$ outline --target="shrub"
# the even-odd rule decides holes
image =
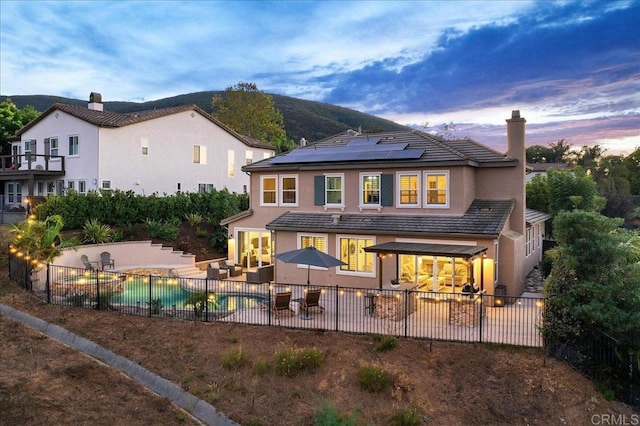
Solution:
[[[102,243],[109,242],[111,237],[111,229],[109,225],[103,224],[97,219],[91,219],[87,220],[83,226],[84,236],[84,242],[97,244]]]
[[[152,220],[148,219],[146,223],[148,233],[151,238],[155,238],[167,241],[175,241],[179,234],[179,226],[171,221],[160,221]]]
[[[289,377],[292,377],[305,370],[313,372],[319,367],[322,361],[322,354],[316,349],[295,349],[285,349],[279,350],[276,354],[276,369],[278,374]]]
[[[383,371],[380,367],[368,365],[360,367],[357,372],[357,380],[363,390],[373,393],[380,393],[386,390],[391,383],[391,379],[389,375]]]
[[[329,402],[330,403],[325,403],[314,413],[314,426],[335,426],[342,425],[349,426],[357,424],[357,414],[353,412],[348,414],[340,412],[333,403]]]
[[[209,293],[209,295],[204,291],[198,291],[194,292],[191,292],[187,298],[184,302],[185,306],[192,306],[194,311],[195,318],[201,318],[204,311],[207,307],[208,302],[214,310],[218,305],[217,300],[217,296],[213,293]]]
[[[393,349],[397,347],[397,338],[394,336],[387,335],[383,336],[377,336],[376,341],[377,339],[376,350],[382,352],[387,351]]]
[[[227,369],[237,369],[244,366],[248,362],[246,353],[241,347],[233,349],[222,357],[222,366]]]
[[[421,419],[416,409],[412,407],[406,407],[396,410],[389,418],[387,424],[391,426],[417,426],[422,423]]]
[[[199,238],[205,238],[207,235],[207,231],[203,230],[204,229],[197,228],[195,232],[195,236]]]
[[[124,241],[124,239],[125,237],[123,232],[121,231],[113,231],[111,235],[110,241],[113,242],[117,242]]]
[[[96,304],[93,308],[100,310],[110,310],[112,307],[112,301],[114,297],[114,292],[107,290],[101,292],[98,296],[93,299]]]
[[[122,233],[124,238],[128,238],[133,237],[136,235],[139,224],[129,222],[122,225],[121,230]]]
[[[264,360],[259,360],[254,362],[253,368],[252,370],[254,374],[259,375],[263,375],[267,373],[269,371],[270,367],[268,362]]]
[[[155,298],[157,299],[152,299],[150,303],[148,301],[147,303],[150,307],[150,308],[152,315],[159,315],[161,310],[165,307],[164,306],[161,298]]]
[[[203,219],[202,215],[201,215],[197,213],[187,213],[186,215],[185,213],[185,218],[189,224],[193,227],[194,227],[202,223],[204,219]]]
[[[72,295],[68,296],[67,300],[75,307],[82,307],[87,299],[87,295],[83,293],[73,293]]]

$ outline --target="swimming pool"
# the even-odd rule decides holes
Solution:
[[[165,310],[174,307],[178,309],[190,308],[185,303],[191,293],[180,286],[178,279],[173,278],[160,278],[152,280],[150,286],[147,278],[141,279],[127,280],[124,286],[124,291],[113,296],[112,303],[116,304],[133,305],[147,306],[151,300],[161,299]],[[227,293],[215,293],[217,300],[217,308],[212,303],[208,309],[219,311],[232,311],[240,309],[254,308],[267,301],[267,295],[265,294],[246,292],[231,292]]]

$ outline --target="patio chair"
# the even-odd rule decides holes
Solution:
[[[212,279],[220,280],[228,278],[228,273],[229,273],[228,269],[222,269],[218,262],[213,262],[208,265],[207,270],[207,278]]]
[[[107,267],[114,269],[115,267],[115,260],[111,258],[111,254],[110,253],[105,251],[100,254],[100,261],[102,270],[103,270]]]
[[[325,308],[319,304],[319,300],[321,293],[321,289],[314,290],[308,290],[304,298],[294,300],[300,303],[300,311],[304,311],[307,315],[310,308],[318,308],[322,314],[324,312]]]
[[[272,306],[272,311],[275,315],[279,315],[283,311],[289,311],[290,315],[294,315],[296,313],[291,309],[290,305],[292,293],[290,292],[284,292],[275,294],[275,299]]]
[[[240,265],[235,264],[233,260],[225,260],[224,263],[224,268],[228,270],[229,272],[229,276],[233,277],[242,275],[242,266]]]
[[[95,271],[99,266],[99,262],[97,261],[89,261],[88,256],[84,254],[82,255],[81,256],[81,260],[84,265],[86,270],[93,271]]]

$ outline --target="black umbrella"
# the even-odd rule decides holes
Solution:
[[[327,268],[347,264],[340,260],[316,249],[315,247],[310,246],[305,248],[290,251],[278,254],[274,257],[286,263],[305,264],[308,266],[308,276],[307,285],[310,284],[309,276],[310,270],[310,266],[324,267]]]

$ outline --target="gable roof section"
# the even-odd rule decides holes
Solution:
[[[59,103],[55,103],[33,120],[25,125],[17,132],[15,136],[19,136],[56,110],[64,112],[79,119],[98,127],[109,128],[117,128],[167,116],[187,111],[194,111],[224,130],[241,141],[246,145],[255,148],[274,149],[272,145],[247,137],[236,132],[218,120],[195,105],[187,105],[165,108],[127,113],[118,113],[106,111],[93,110],[88,108],[72,105]]]
[[[508,167],[517,165],[518,161],[470,139],[454,140],[445,140],[436,136],[415,130],[388,132],[373,134],[359,134],[350,130],[293,150],[243,167],[243,171],[322,169],[337,169],[358,168],[364,165],[380,167],[441,166],[466,165],[477,167]]]
[[[471,236],[478,237],[495,237],[499,236],[515,204],[515,200],[474,200],[463,216],[428,215],[382,214],[339,214],[333,213],[287,212],[266,225],[266,229],[280,231],[335,232],[389,234],[424,236],[455,237]]]

